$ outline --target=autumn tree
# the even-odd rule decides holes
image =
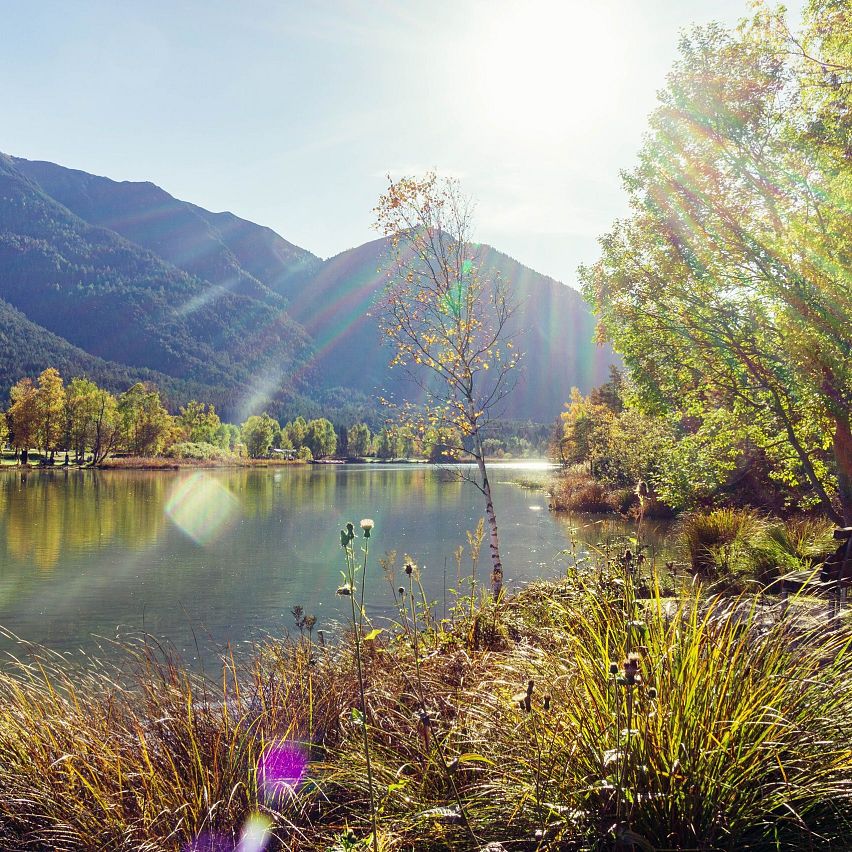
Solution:
[[[602,332],[625,357],[645,406],[652,411],[678,411],[697,419],[711,418],[717,409],[773,461],[773,475],[791,486],[806,485],[824,511],[838,522],[852,522],[852,434],[849,427],[852,396],[852,169],[848,155],[848,122],[852,68],[849,64],[849,16],[834,17],[838,4],[812,2],[806,15],[804,43],[792,37],[780,17],[763,11],[732,35],[716,25],[696,30],[681,42],[681,57],[670,76],[636,168],[625,177],[632,213],[601,240],[602,260],[580,272],[586,293],[600,315]]]
[[[43,452],[44,461],[48,461],[48,454],[52,462],[57,445],[65,431],[65,424],[66,395],[62,379],[58,371],[52,367],[44,370],[39,376],[36,398],[37,418],[36,439]]]
[[[104,461],[118,446],[124,433],[125,422],[116,397],[107,390],[100,388],[96,388],[93,395],[92,406],[91,436],[92,464],[97,465]]]
[[[503,576],[497,522],[483,446],[489,421],[511,387],[517,358],[508,329],[514,309],[505,281],[483,272],[480,252],[472,241],[472,204],[461,193],[457,182],[428,174],[421,179],[407,177],[391,183],[375,210],[377,228],[390,242],[390,265],[381,316],[381,329],[394,348],[392,365],[404,368],[420,388],[423,405],[418,411],[408,408],[406,420],[415,421],[421,434],[429,427],[454,430],[464,438],[453,450],[457,457],[473,459],[478,474],[470,477],[485,499],[494,593],[499,596]]]
[[[38,391],[31,378],[22,378],[10,390],[11,404],[7,415],[12,434],[12,442],[15,448],[16,454],[20,451],[22,464],[26,464],[28,459],[28,452],[35,442],[38,431],[38,406],[37,399]]]
[[[128,451],[135,455],[144,456],[158,455],[173,436],[174,426],[173,419],[162,405],[158,391],[155,387],[147,383],[138,382],[119,397],[118,404],[118,414],[121,421],[123,441]]]

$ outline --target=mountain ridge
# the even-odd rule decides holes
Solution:
[[[150,372],[179,400],[192,388],[234,419],[266,407],[281,414],[322,404],[336,409],[377,406],[377,397],[409,394],[404,374],[387,369],[389,358],[372,312],[384,286],[383,264],[387,241],[373,240],[323,260],[272,231],[229,212],[216,213],[178,199],[151,182],[117,181],[44,161],[32,161],[0,154],[0,296],[23,318],[69,344],[76,354],[64,354],[65,361],[81,360],[80,352],[102,360],[90,368],[109,374]],[[533,270],[495,248],[481,246],[485,269],[511,281],[519,302],[525,363],[505,415],[544,422],[554,419],[575,384],[585,391],[604,379],[614,354],[591,343],[594,320],[578,291]],[[0,381],[7,385],[21,376],[9,375],[14,360],[0,361]],[[22,328],[19,317],[10,325]]]

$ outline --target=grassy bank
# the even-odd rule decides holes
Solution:
[[[792,607],[782,620],[775,598],[708,597],[698,583],[681,599],[662,598],[652,575],[636,584],[627,559],[615,558],[555,582],[534,584],[500,603],[464,597],[453,618],[439,622],[420,597],[415,575],[402,579],[398,622],[379,633],[365,623],[361,651],[367,712],[362,715],[352,632],[322,637],[300,611],[294,636],[260,645],[250,660],[228,660],[207,680],[151,646],[129,649],[125,664],[114,669],[94,663],[73,672],[61,658],[38,653],[0,676],[0,843],[4,849],[231,849],[242,831],[268,832],[269,849],[372,849],[370,799],[363,734],[366,726],[380,849],[476,849],[499,842],[509,849],[653,848],[660,849],[845,849],[852,820],[852,679],[849,668],[852,631],[848,620],[825,621],[822,608]]]

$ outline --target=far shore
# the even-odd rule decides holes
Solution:
[[[119,456],[111,457],[96,466],[88,462],[81,464],[70,461],[66,464],[61,456],[52,464],[44,464],[38,457],[32,458],[25,464],[6,455],[0,461],[0,469],[25,471],[92,470],[155,470],[172,471],[182,469],[258,468],[324,465],[366,464],[371,465],[422,465],[431,464],[452,465],[467,462],[452,460],[442,460],[434,463],[427,459],[411,458],[382,459],[373,457],[323,458],[309,461],[274,457],[256,459],[236,457],[203,460],[162,457]],[[509,457],[487,459],[488,463],[535,461],[541,462],[546,460]]]

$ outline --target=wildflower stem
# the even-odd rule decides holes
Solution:
[[[370,802],[370,811],[372,830],[372,842],[373,852],[378,852],[378,842],[376,812],[368,730],[368,720],[361,650],[362,634],[361,622],[356,615],[355,592],[354,584],[355,576],[355,560],[354,549],[351,543],[345,549],[351,594],[349,595],[351,604],[356,664],[361,704],[361,720]],[[362,578],[362,598],[361,611],[363,615],[363,586],[364,578]],[[365,570],[366,568],[366,547],[365,549]]]

